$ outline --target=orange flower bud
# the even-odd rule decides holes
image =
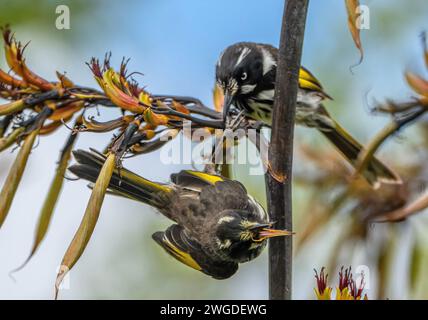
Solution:
[[[174,100],[173,99],[172,104],[175,110],[185,114],[190,114],[190,111],[182,104]]]
[[[164,115],[160,115],[155,113],[149,108],[147,108],[144,112],[144,118],[145,122],[154,126],[155,127],[161,125],[166,125],[168,122],[168,117]]]
[[[406,72],[405,75],[407,81],[410,86],[414,91],[423,96],[428,97],[428,81],[424,79],[417,75],[410,72]]]

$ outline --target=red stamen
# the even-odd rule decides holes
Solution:
[[[320,272],[318,276],[318,274],[316,270],[314,269],[317,282],[318,292],[322,295],[326,289],[327,288],[327,284],[328,274],[326,274],[324,273],[325,267],[322,267]]]

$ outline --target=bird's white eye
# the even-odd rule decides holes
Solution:
[[[247,79],[247,73],[245,72],[243,72],[241,76],[241,80],[244,81]]]

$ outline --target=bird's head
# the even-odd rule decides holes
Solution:
[[[219,218],[216,224],[214,237],[215,241],[214,245],[223,256],[228,259],[240,263],[255,259],[262,251],[266,245],[267,239],[273,237],[290,235],[293,233],[286,230],[277,230],[272,228],[273,224],[264,220],[256,214],[249,212],[236,210],[232,211],[226,210]]]
[[[228,111],[230,105],[234,103],[236,99],[251,95],[259,84],[261,84],[263,78],[272,68],[276,66],[276,62],[275,58],[269,50],[267,45],[259,45],[259,44],[243,42],[232,45],[225,49],[221,54],[216,65],[216,83],[223,91],[225,97],[223,109]]]

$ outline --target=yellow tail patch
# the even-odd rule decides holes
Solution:
[[[221,177],[216,175],[212,175],[207,173],[195,171],[186,171],[186,172],[199,178],[213,185],[217,182],[222,181],[224,181],[225,180]]]
[[[118,172],[119,175],[124,177],[131,181],[137,185],[143,186],[147,186],[152,189],[161,191],[165,192],[169,192],[172,190],[169,186],[154,182],[146,179],[129,171],[125,169],[123,169],[119,171]]]

